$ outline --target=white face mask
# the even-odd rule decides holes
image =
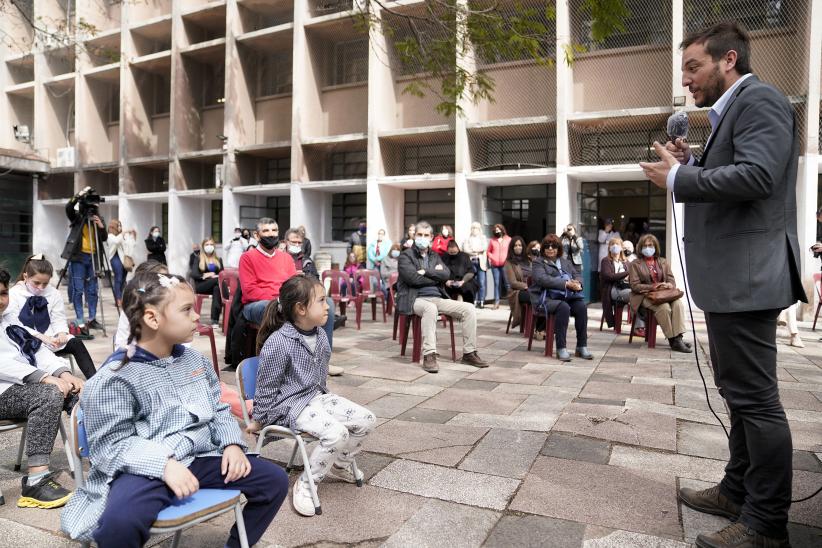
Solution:
[[[643,247],[642,249],[642,253],[646,258],[650,258],[654,256],[656,251],[654,247]]]
[[[616,245],[612,245],[610,248],[611,253],[616,255],[617,254],[622,250],[621,246],[614,244]]]
[[[294,255],[298,254],[302,251],[302,247],[301,246],[293,245],[289,245],[287,249],[290,254]]]
[[[205,245],[203,248],[204,252],[208,255],[209,255],[213,254],[215,250],[215,246],[213,245]]]
[[[442,236],[447,238],[449,235],[449,230],[447,229],[443,229],[442,232]]]
[[[25,282],[26,287],[33,296],[41,296],[45,291],[45,287],[43,288],[37,287],[32,283],[27,281],[26,284]]]
[[[160,232],[158,231],[153,231],[151,234],[152,237],[154,238],[158,238],[160,236]]]

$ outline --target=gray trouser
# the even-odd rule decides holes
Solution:
[[[654,313],[656,319],[666,338],[670,339],[678,335],[682,334],[686,331],[684,299],[680,298],[670,303],[665,303],[658,305],[654,305],[647,297],[643,299],[641,306],[650,310]]]
[[[57,387],[51,384],[35,383],[33,384],[13,385],[0,395],[0,419],[19,420],[27,420],[26,441],[26,454],[28,458],[28,466],[44,466],[49,464],[49,459],[58,430],[63,409],[70,411],[76,401],[76,395],[65,399]]]
[[[423,355],[427,355],[436,352],[436,331],[437,323],[440,314],[445,314],[459,321],[462,325],[463,353],[467,354],[476,351],[476,310],[473,304],[435,297],[417,297],[412,307],[415,314],[421,317],[421,322],[423,341],[422,347]]]

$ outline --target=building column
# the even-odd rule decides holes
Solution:
[[[565,51],[572,43],[569,0],[557,0],[556,5],[556,112],[556,197],[555,232],[560,235],[567,224],[571,223],[576,216],[576,200],[572,190],[572,185],[568,175],[568,169],[570,165],[570,149],[568,125],[568,116],[573,110],[573,68],[566,62]]]

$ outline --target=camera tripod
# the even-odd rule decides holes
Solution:
[[[105,278],[108,282],[111,288],[114,303],[119,317],[120,309],[117,297],[115,293],[110,262],[99,238],[98,227],[92,218],[93,216],[97,215],[97,211],[86,211],[84,215],[84,224],[87,229],[88,236],[92,247],[92,277],[99,279]],[[98,298],[96,310],[99,311],[103,328],[103,335],[107,338],[107,333],[105,325],[105,315],[103,303],[103,292],[99,290],[99,283],[98,285]],[[57,284],[58,289],[69,268],[70,260],[63,269]],[[77,289],[72,288],[72,293]]]

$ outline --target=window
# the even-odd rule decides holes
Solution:
[[[290,52],[283,52],[273,55],[262,57],[261,62],[259,96],[267,96],[285,94],[292,92],[292,58]]]
[[[804,3],[800,0],[685,0],[684,10],[687,32],[695,32],[723,20],[737,20],[745,25],[748,30],[755,30],[795,26],[803,15]]]
[[[448,144],[426,145],[407,147],[403,150],[403,160],[402,175],[409,175],[431,173],[449,173],[455,171],[455,153],[454,144]]]
[[[111,124],[119,123],[120,117],[120,89],[119,85],[114,85],[109,87],[109,98],[107,107],[108,111],[108,123]]]
[[[31,175],[25,176],[14,173],[10,173],[0,178],[0,187],[3,197],[0,209],[0,259],[7,268],[14,269],[21,267],[26,258],[32,251],[32,196],[31,191],[32,179]],[[50,183],[40,179],[39,184],[40,188]],[[73,183],[73,177],[70,182]]]
[[[445,224],[453,226],[455,217],[454,189],[427,189],[423,190],[405,190],[404,220],[403,232],[407,226],[421,220],[426,220],[435,228]]]
[[[168,214],[169,208],[167,202],[161,204],[161,232],[165,239],[169,241],[168,226]]]
[[[271,196],[267,198],[265,207],[247,206],[240,206],[240,225],[247,228],[256,229],[256,224],[259,219],[263,217],[269,217],[275,219],[280,227],[281,235],[284,235],[285,230],[290,226],[290,196]]]
[[[211,203],[211,238],[217,243],[222,242],[222,200],[213,200]]]
[[[485,160],[486,166],[480,169],[513,169],[541,167],[552,167],[556,165],[556,146],[555,137],[524,138],[487,141],[486,146],[486,156]]]
[[[151,79],[152,93],[152,115],[162,115],[169,114],[170,110],[170,97],[171,93],[170,86],[170,77],[166,74],[154,74]]]
[[[333,57],[330,63],[330,72],[328,85],[336,85],[363,82],[367,81],[368,71],[368,39],[357,40],[337,43],[329,50],[333,52]]]
[[[332,241],[345,241],[353,230],[359,220],[366,217],[366,199],[367,193],[363,192],[361,193],[338,193],[333,195],[332,202]]]
[[[648,129],[628,131],[605,130],[593,133],[583,133],[575,135],[576,139],[572,139],[572,143],[578,142],[580,146],[572,146],[572,165],[606,165],[657,161],[658,159],[650,145],[655,141],[664,142],[668,139],[663,129]],[[696,127],[692,125],[689,131],[688,139],[693,147],[698,144],[705,143],[710,132],[710,127]]]
[[[284,158],[275,158],[267,159],[265,163],[265,184],[285,183],[290,182],[291,178],[290,172],[291,164],[290,157],[286,157]]]
[[[555,185],[551,184],[541,185],[523,185],[488,187],[486,195],[487,206],[486,211],[487,217],[485,221],[490,225],[498,223],[503,224],[510,235],[520,235],[528,242],[532,240],[541,240],[544,235],[554,232],[556,214]]]
[[[349,151],[343,152],[332,153],[330,157],[330,168],[331,173],[330,180],[352,179],[365,178],[367,175],[367,155],[366,151]]]
[[[225,93],[225,75],[223,62],[218,64],[206,65],[203,66],[203,87],[202,106],[222,105],[225,101],[224,95]]]

